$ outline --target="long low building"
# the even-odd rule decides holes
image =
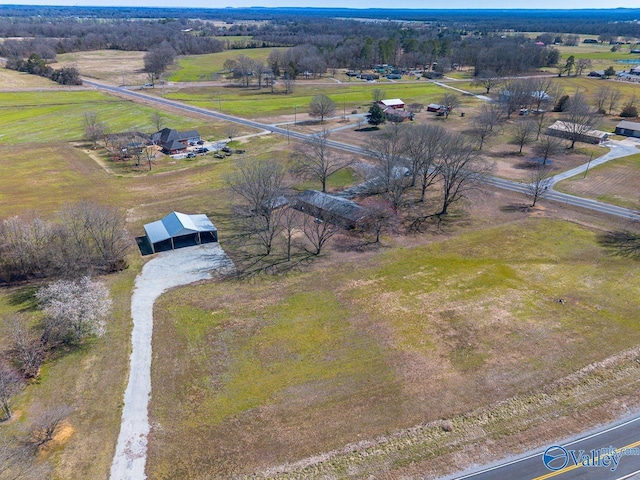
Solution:
[[[575,133],[577,132],[577,136],[576,141],[593,144],[598,144],[607,140],[612,133],[586,128],[580,124],[576,124],[559,120],[548,127],[546,131],[546,135],[563,138],[571,140]]]
[[[357,228],[364,227],[370,216],[369,210],[350,200],[332,195],[313,190],[306,190],[296,197],[292,204],[294,208],[305,213],[348,230]]]
[[[640,138],[640,123],[627,121],[622,121],[617,124],[615,131],[616,134],[625,136],[632,137]]]
[[[178,212],[172,212],[161,220],[146,224],[144,226],[146,240],[153,254],[154,253],[207,243],[218,242],[217,229],[206,215],[202,214],[189,215]]]

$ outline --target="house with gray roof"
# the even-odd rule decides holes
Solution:
[[[328,222],[347,230],[364,227],[370,216],[369,211],[355,202],[344,198],[324,193],[314,190],[306,190],[292,201],[293,208],[302,212],[313,216],[323,221]]]
[[[151,141],[155,144],[161,146],[164,153],[168,154],[172,154],[184,152],[189,145],[193,145],[201,140],[200,134],[196,130],[192,130],[181,132],[174,129],[164,128],[151,136]]]
[[[640,138],[640,123],[628,121],[621,121],[616,125],[615,132],[616,134],[631,137]]]

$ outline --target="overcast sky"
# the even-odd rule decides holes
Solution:
[[[605,2],[601,0],[538,0],[534,1],[516,0],[458,0],[454,3],[432,0],[280,0],[128,0],[0,0],[0,4],[4,3],[38,5],[117,6],[174,7],[207,7],[211,8],[259,6],[268,7],[336,7],[359,8],[411,8],[428,9],[449,8],[462,9],[466,8],[479,9],[534,9],[615,8],[619,7],[640,8],[640,0],[613,0]]]

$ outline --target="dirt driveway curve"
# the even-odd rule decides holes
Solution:
[[[153,308],[155,300],[168,289],[223,274],[230,273],[235,269],[233,263],[217,243],[213,243],[161,253],[146,264],[136,280],[131,302],[131,312],[133,323],[129,381],[125,392],[121,428],[111,469],[110,480],[140,480],[146,478],[145,469],[147,450],[147,436],[149,432],[148,405],[151,393],[151,385],[150,374],[152,355]]]

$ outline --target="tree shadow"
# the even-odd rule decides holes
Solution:
[[[500,211],[508,213],[518,213],[527,212],[531,210],[531,206],[528,204],[523,204],[519,203],[521,204],[510,204],[499,207]]]
[[[38,303],[35,295],[38,289],[34,286],[24,286],[16,289],[8,295],[8,303],[13,306],[17,306],[21,307],[18,311],[24,312],[29,311],[33,311],[37,309]]]
[[[597,239],[600,244],[612,255],[630,258],[636,260],[640,260],[640,233],[633,232],[628,230],[619,230],[615,231],[610,231],[599,235]]]

